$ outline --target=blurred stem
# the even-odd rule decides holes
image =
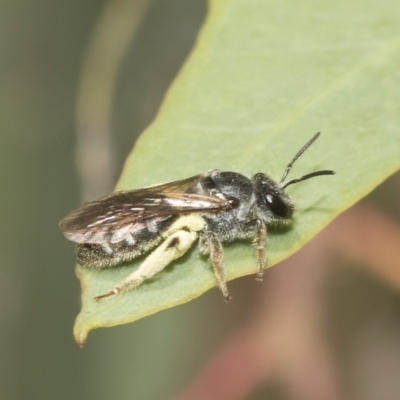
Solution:
[[[329,236],[328,240],[338,249],[370,270],[378,277],[397,290],[400,290],[400,255],[398,250],[400,241],[400,228],[398,223],[391,217],[365,202],[361,202],[335,220],[325,232]]]
[[[88,44],[86,55],[83,65],[81,79],[78,91],[77,110],[77,137],[76,162],[81,181],[82,196],[84,200],[94,199],[113,190],[115,176],[114,149],[111,128],[112,108],[114,92],[120,67],[129,45],[131,43],[150,2],[149,0],[109,0],[105,5],[98,19]]]

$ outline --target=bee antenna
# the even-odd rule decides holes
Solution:
[[[297,183],[316,176],[327,175],[334,175],[335,173],[335,171],[329,170],[320,170],[322,171],[318,171],[307,174],[299,178],[288,181],[285,185],[282,186],[282,189],[284,189],[288,186],[292,184]]]
[[[286,168],[282,177],[280,181],[280,183],[284,182],[288,174],[296,160],[307,150],[316,139],[320,136],[320,132],[317,132],[300,150],[295,156],[289,163]],[[286,184],[284,187],[288,186]]]

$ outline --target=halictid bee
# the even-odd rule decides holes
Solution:
[[[138,268],[108,292],[95,297],[96,300],[112,297],[139,286],[142,282],[158,273],[174,260],[186,253],[196,240],[198,239],[200,254],[209,255],[218,285],[225,299],[230,299],[226,283],[222,243],[240,239],[254,238],[254,244],[258,269],[257,277],[261,280],[266,264],[267,227],[280,222],[290,220],[294,211],[294,203],[285,190],[289,185],[317,176],[335,174],[330,170],[322,170],[310,173],[298,178],[284,182],[294,163],[318,137],[318,132],[305,145],[288,164],[280,181],[277,182],[264,173],[256,173],[251,179],[239,173],[229,171],[215,170],[182,180],[130,191],[120,191],[95,201],[85,203],[61,220],[59,225],[68,239],[76,243],[77,262],[83,267],[97,269],[110,268],[135,258],[154,249]]]

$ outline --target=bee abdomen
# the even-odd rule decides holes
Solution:
[[[92,244],[90,243],[76,244],[76,250],[77,262],[82,266],[89,268],[98,269],[114,267],[124,262],[130,261],[147,252],[162,242],[163,238],[161,234],[174,222],[176,218],[169,219],[156,224],[157,229],[152,229],[144,228],[133,232],[129,240],[124,240],[117,243]]]

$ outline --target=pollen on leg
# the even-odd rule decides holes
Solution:
[[[167,245],[167,249],[175,247],[178,247],[180,243],[179,237],[174,237]]]
[[[99,300],[112,297],[128,291],[142,284],[146,280],[150,278],[162,270],[174,260],[180,257],[187,252],[198,236],[196,232],[182,230],[174,233],[150,254],[139,267],[112,289],[108,292],[102,295],[95,297],[96,300]]]

